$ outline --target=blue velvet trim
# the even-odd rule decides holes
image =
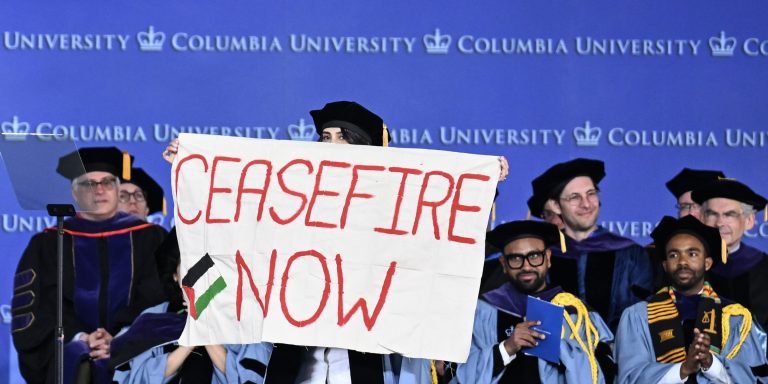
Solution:
[[[13,316],[12,320],[11,325],[12,332],[20,331],[25,329],[31,325],[34,321],[34,315],[31,313],[24,313],[17,315]]]
[[[17,294],[13,296],[12,301],[12,308],[15,310],[21,309],[30,306],[34,303],[35,296],[33,292],[28,290]]]
[[[30,284],[35,280],[36,274],[33,269],[28,269],[17,273],[14,277],[14,290],[18,290]]]

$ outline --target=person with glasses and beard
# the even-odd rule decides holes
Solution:
[[[504,252],[498,260],[509,281],[497,289],[484,293],[478,301],[475,314],[472,342],[467,363],[458,364],[451,382],[458,383],[597,383],[612,382],[614,368],[609,357],[613,335],[598,314],[588,310],[584,303],[561,288],[547,283],[548,272],[553,262],[550,247],[560,243],[561,234],[555,225],[537,221],[515,221],[498,226],[488,234],[486,240]],[[560,363],[556,364],[525,354],[523,349],[535,346],[545,335],[532,329],[541,322],[526,315],[527,299],[529,295],[564,307],[563,333],[558,332],[549,337],[560,337]]]
[[[660,290],[649,299],[627,308],[622,315],[616,337],[615,356],[619,369],[619,383],[746,383],[765,382],[768,371],[765,346],[766,335],[746,308],[723,297],[707,282],[706,273],[714,266],[727,261],[727,249],[717,229],[706,226],[693,216],[689,215],[679,219],[665,216],[651,235],[656,244],[656,256],[661,259],[670,284]]]
[[[64,382],[111,382],[111,374],[107,368],[112,337],[124,326],[129,324],[145,309],[163,300],[153,253],[167,233],[161,228],[118,210],[119,177],[130,178],[131,158],[114,147],[102,148],[83,148],[59,159],[57,172],[72,181],[72,194],[81,210],[77,216],[64,221],[63,307],[64,345]],[[22,375],[28,383],[49,383],[55,380],[54,346],[57,300],[57,234],[55,229],[49,229],[32,237],[19,262],[14,279],[14,287],[12,333]]]

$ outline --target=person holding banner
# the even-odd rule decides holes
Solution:
[[[144,309],[163,301],[153,253],[165,236],[165,231],[159,226],[147,223],[129,214],[118,211],[119,176],[130,178],[131,161],[129,156],[113,147],[105,148],[84,148],[60,158],[57,172],[72,181],[72,195],[82,210],[76,217],[65,220],[64,251],[63,321],[65,342],[64,353],[64,382],[71,382],[78,378],[85,381],[108,382],[110,375],[107,367],[112,337],[121,327],[130,324]],[[54,381],[54,330],[56,318],[56,286],[57,282],[56,259],[57,239],[55,230],[47,230],[32,237],[19,262],[14,280],[14,289],[12,333],[22,375],[28,383],[45,383]]]
[[[706,274],[713,265],[718,265],[727,258],[727,249],[718,231],[702,223],[691,214],[679,219],[665,216],[651,235],[657,245],[656,254],[661,260],[671,285],[661,289],[647,301],[640,302],[626,309],[621,318],[616,338],[615,353],[620,383],[754,383],[768,379],[768,361],[766,357],[766,335],[754,320],[749,310],[719,295],[706,280]]]
[[[589,310],[578,298],[564,291],[560,287],[547,285],[547,276],[552,263],[550,247],[559,244],[562,236],[557,227],[549,223],[534,221],[514,221],[497,226],[487,237],[487,241],[504,252],[498,260],[509,281],[497,289],[484,293],[477,304],[470,355],[466,363],[457,365],[452,383],[599,383],[612,382],[615,370],[610,358],[613,335],[597,313]],[[560,312],[563,322],[562,333],[558,322],[556,329],[549,337],[559,337],[559,363],[553,363],[525,353],[527,349],[535,346],[546,337],[532,328],[541,324],[543,319],[533,318],[527,311],[527,299],[529,295],[545,301],[566,307]]]
[[[119,211],[130,213],[146,222],[147,216],[157,212],[161,212],[165,215],[165,208],[166,204],[162,189],[158,183],[141,168],[131,168],[131,180],[121,180],[119,196]]]
[[[265,382],[270,383],[424,383],[433,381],[429,361],[422,359],[408,358],[395,354],[387,354],[363,353],[352,350],[324,347],[309,347],[286,344],[275,344],[268,355]],[[381,118],[356,102],[344,101],[327,103],[322,109],[310,111],[320,141],[325,143],[380,146],[387,146],[389,141],[388,131]],[[239,356],[261,355],[263,350],[258,343],[244,346]],[[178,141],[169,144],[162,157],[172,163],[178,149]],[[501,178],[507,176],[508,166],[505,159],[500,158]],[[227,360],[228,370],[236,356],[228,353]]]
[[[764,209],[767,200],[744,184],[732,179],[720,179],[692,191],[693,200],[702,205],[703,219],[706,224],[717,228],[727,245],[728,253],[728,263],[714,266],[709,277],[713,287],[723,294],[748,308],[755,315],[757,320],[764,328],[768,326],[768,258],[768,254],[745,243],[743,239],[745,232],[753,228],[756,221],[756,213]]]
[[[176,232],[173,228],[157,252],[158,267],[167,301],[146,310],[132,324],[113,339],[110,365],[115,371],[113,381],[119,383],[159,383],[171,380],[175,382],[209,382],[213,383],[242,382],[262,383],[267,360],[273,346],[268,343],[253,344],[247,351],[249,356],[245,356],[246,347],[238,345],[210,345],[195,347],[179,346],[177,341],[185,325],[187,317],[187,304],[182,293],[179,274],[180,256]]]
[[[605,175],[604,162],[597,160],[580,158],[557,164],[545,171],[539,178],[541,189],[554,204],[555,213],[561,216],[565,226],[564,230],[566,249],[552,249],[553,266],[549,273],[551,283],[560,285],[564,290],[578,296],[599,313],[613,331],[617,327],[621,311],[652,293],[653,273],[650,259],[644,248],[631,240],[614,234],[597,225],[601,205],[598,184]]]
[[[403,382],[428,382],[431,378],[427,362],[421,359],[404,358],[398,355],[379,355],[335,348],[309,348],[291,345],[275,345],[270,360],[266,379],[266,383],[368,383]],[[388,146],[389,138],[388,131],[380,117],[356,102],[339,101],[326,104],[322,109],[309,111],[321,142],[337,144]],[[400,370],[396,373],[396,366],[400,366]]]

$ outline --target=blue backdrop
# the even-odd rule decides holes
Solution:
[[[169,166],[159,157],[167,142],[181,131],[277,139],[313,139],[309,111],[333,100],[356,100],[382,116],[392,131],[393,145],[503,155],[511,162],[511,176],[500,188],[497,222],[525,218],[531,179],[553,164],[579,156],[605,160],[608,175],[603,182],[601,222],[609,229],[643,243],[662,214],[675,214],[674,199],[663,184],[683,167],[719,169],[766,195],[768,184],[764,171],[768,150],[768,80],[768,27],[764,19],[768,5],[762,2],[732,3],[718,1],[570,2],[543,0],[469,2],[450,0],[438,2],[389,1],[189,2],[17,1],[0,2],[0,121],[3,131],[53,132],[70,136],[81,146],[115,145],[136,155],[135,165],[147,169],[169,191]],[[53,224],[43,213],[22,211],[15,203],[4,169],[0,175],[1,248],[4,256],[0,279],[2,318],[0,345],[0,382],[19,380],[9,331],[12,272],[31,234]],[[768,250],[768,226],[760,216],[756,228],[749,233],[749,243]],[[155,216],[153,220],[169,227],[171,218]]]

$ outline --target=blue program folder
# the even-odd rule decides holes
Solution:
[[[531,348],[524,348],[523,353],[537,357],[556,364],[560,363],[560,341],[563,323],[563,307],[528,295],[527,303],[526,320],[530,321],[537,320],[542,324],[531,328],[539,332],[545,334],[546,338],[538,341],[538,345]]]

